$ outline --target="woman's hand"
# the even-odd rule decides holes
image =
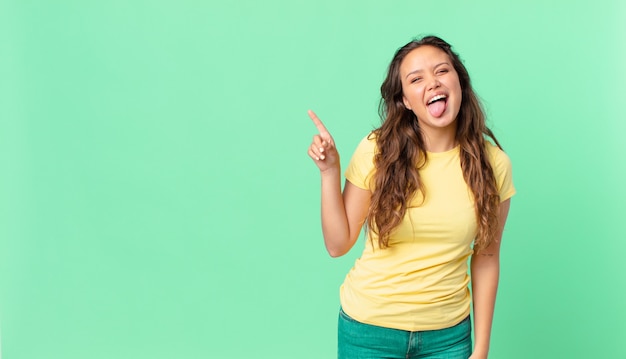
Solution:
[[[475,352],[467,359],[487,359],[487,355],[485,354]]]
[[[320,172],[325,172],[333,169],[340,170],[339,165],[339,155],[336,149],[334,141],[331,135],[321,121],[313,111],[309,109],[308,113],[318,130],[318,134],[314,136],[311,144],[309,148],[308,153],[320,170]]]

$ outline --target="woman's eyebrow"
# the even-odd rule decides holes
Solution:
[[[423,72],[423,70],[421,69],[416,69],[407,74],[405,78],[407,78],[411,75],[419,72]],[[436,68],[442,65],[449,65],[449,63],[447,62],[442,62],[437,64],[432,68]]]
[[[421,72],[424,70],[418,69],[417,70],[411,71],[411,72],[407,74],[405,78],[407,78],[411,75],[419,72]]]

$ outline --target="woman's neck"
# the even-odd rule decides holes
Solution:
[[[458,141],[456,139],[456,128],[446,128],[442,129],[438,129],[437,131],[422,131],[426,151],[434,153],[439,152],[445,152],[450,150],[454,148],[458,145]]]

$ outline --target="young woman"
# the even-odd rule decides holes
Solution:
[[[510,161],[485,123],[485,115],[470,83],[468,72],[449,44],[437,37],[429,36],[409,43],[396,52],[381,88],[381,126],[364,138],[356,149],[345,173],[346,181],[342,194],[340,160],[332,136],[313,112],[308,112],[319,131],[307,152],[321,171],[321,210],[323,237],[329,254],[334,257],[347,253],[356,242],[362,227],[366,225],[368,236],[363,253],[346,277],[340,290],[341,308],[339,316],[338,358],[487,358],[499,273],[499,256],[501,237],[509,210],[510,198],[515,192],[512,181]],[[472,300],[475,343],[472,351],[470,313]],[[470,257],[472,291],[470,296],[467,263]]]

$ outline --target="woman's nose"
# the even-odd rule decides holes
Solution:
[[[428,86],[428,90],[436,89],[437,88],[441,85],[440,84],[439,80],[435,77],[434,77],[429,81]]]

